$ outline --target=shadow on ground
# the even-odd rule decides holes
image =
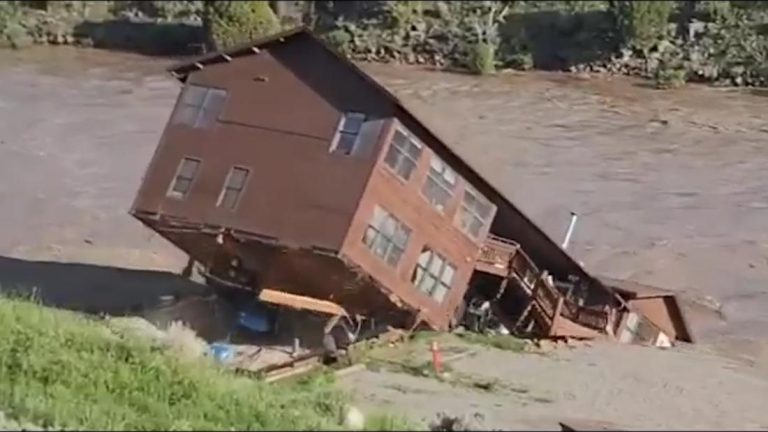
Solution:
[[[8,294],[33,295],[47,306],[89,313],[104,313],[112,315],[138,314],[142,311],[156,308],[169,300],[169,295],[177,299],[190,296],[209,296],[212,290],[206,286],[195,283],[169,272],[155,271],[133,270],[77,263],[67,263],[26,260],[0,256],[0,292]]]

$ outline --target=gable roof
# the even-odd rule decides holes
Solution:
[[[670,317],[677,325],[677,329],[680,333],[678,339],[688,342],[694,342],[694,336],[688,321],[678,298],[674,292],[653,286],[630,280],[618,279],[598,275],[598,279],[601,283],[617,292],[629,300],[635,300],[657,298],[665,298],[672,301],[667,305],[672,308]]]
[[[465,170],[485,183],[485,186],[517,213],[539,237],[550,243],[552,252],[559,255],[557,259],[568,264],[570,271],[577,274],[583,279],[592,281],[599,287],[607,291],[623,305],[623,300],[609,287],[602,283],[599,279],[592,276],[536,224],[516,206],[512,203],[511,199],[489,180],[458,154],[438,132],[416,116],[410,108],[395,95],[356,65],[315,35],[305,25],[276,34],[225,50],[209,54],[171,66],[167,70],[181,82],[185,82],[188,75],[209,65],[232,61],[236,57],[257,54],[266,46],[275,43],[281,43],[298,36],[305,36],[332,54],[338,60],[357,74],[368,84],[393,104],[414,123],[419,125],[438,143],[443,146],[445,150],[455,157]]]

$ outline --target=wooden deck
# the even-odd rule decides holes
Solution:
[[[594,337],[607,333],[611,323],[611,315],[609,310],[581,306],[567,299],[554,285],[547,271],[539,269],[517,242],[493,235],[489,235],[476,262],[475,270],[503,277],[501,289],[507,289],[510,282],[529,296],[529,303],[525,310],[517,320],[512,331],[517,332],[528,323],[527,327],[531,328],[535,325],[544,336],[555,337],[559,336]]]

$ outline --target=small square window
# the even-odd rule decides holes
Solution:
[[[428,174],[422,189],[422,194],[434,208],[443,213],[447,204],[453,195],[457,181],[457,176],[455,172],[437,156],[432,157]]]
[[[385,156],[384,161],[396,174],[404,180],[409,180],[412,174],[415,169],[422,152],[422,145],[414,138],[398,128],[394,134],[389,147]]]
[[[479,238],[485,228],[490,224],[495,206],[484,198],[480,193],[470,186],[466,185],[463,199],[457,222],[461,230],[475,239]]]
[[[183,199],[187,196],[199,169],[201,162],[199,159],[189,158],[183,158],[180,163],[176,174],[168,191],[167,195],[174,198]]]
[[[443,301],[448,292],[451,288],[456,269],[453,265],[448,262],[443,256],[426,247],[422,251],[419,257],[412,276],[412,283],[418,289],[433,298],[439,303]]]
[[[393,267],[397,266],[407,246],[411,231],[408,227],[388,212],[377,205],[374,209],[374,213],[363,237],[363,243],[371,250],[373,254],[381,258],[388,264]]]

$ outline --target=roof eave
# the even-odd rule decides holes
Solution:
[[[311,34],[306,26],[299,26],[292,29],[276,33],[260,39],[244,44],[239,45],[225,50],[221,50],[177,63],[171,66],[166,69],[173,77],[183,82],[190,73],[200,70],[207,66],[224,62],[228,62],[237,57],[248,55],[257,54],[261,51],[260,47],[268,43],[278,41],[282,41],[288,37],[302,33]]]

